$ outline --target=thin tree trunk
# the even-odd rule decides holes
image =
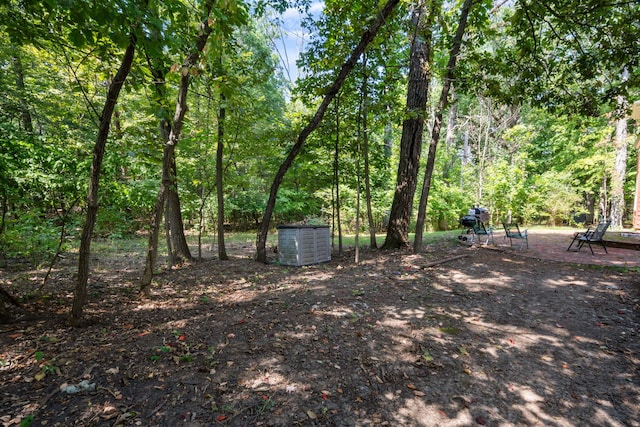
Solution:
[[[428,153],[422,188],[415,234],[414,247],[414,252],[419,252],[422,248],[422,240],[426,215],[426,211],[432,176],[435,163],[438,142],[442,125],[444,111],[448,105],[448,94],[453,80],[456,67],[456,63],[466,28],[467,19],[472,5],[472,0],[465,0],[462,8],[458,26],[450,52],[443,86],[435,115],[431,136],[431,141]]]
[[[360,262],[359,238],[360,236],[360,216],[361,194],[361,172],[360,168],[361,154],[361,122],[358,125],[358,132],[359,134],[356,143],[357,144],[356,151],[356,201],[355,224],[355,258],[354,260],[356,264]],[[362,113],[362,108],[360,108],[360,116]]]
[[[9,208],[8,203],[8,198],[3,188],[2,193],[1,201],[0,224],[0,236],[4,233],[6,225],[6,218]]]
[[[266,262],[266,244],[270,221],[275,207],[277,193],[284,176],[291,166],[309,136],[317,127],[320,123],[329,105],[340,89],[348,75],[355,66],[358,59],[394,10],[400,0],[388,0],[380,12],[372,26],[364,32],[358,44],[351,54],[349,58],[342,66],[336,78],[326,94],[314,116],[306,127],[302,130],[287,157],[280,167],[275,176],[270,192],[262,223],[259,230],[256,245],[256,259],[261,262]]]
[[[333,184],[331,187],[331,198],[332,214],[331,219],[332,217],[331,238],[331,246],[332,250],[335,250],[335,237],[336,221],[335,216],[336,218],[335,199],[335,188]]]
[[[335,103],[336,133],[334,143],[334,151],[333,174],[335,193],[335,209],[336,221],[338,232],[338,253],[341,257],[343,253],[343,244],[341,222],[341,203],[340,199],[339,170],[339,151],[340,129],[340,115],[339,113],[340,97],[338,96]]]
[[[365,189],[365,194],[370,240],[370,248],[377,248],[375,224],[374,216],[372,207],[370,174],[369,153],[368,122],[368,84],[367,61],[367,57],[366,53],[363,57],[363,79],[361,92],[362,94],[362,103],[361,114],[362,118],[363,146],[364,171]]]
[[[414,28],[410,52],[410,64],[406,103],[408,117],[404,120],[400,146],[400,157],[398,166],[395,191],[389,218],[387,233],[382,249],[391,249],[409,246],[408,234],[414,196],[417,184],[417,178],[422,147],[422,136],[424,125],[432,60],[431,31],[435,12],[430,10],[427,14],[426,19],[422,17],[425,7],[424,2],[419,2],[412,14],[412,24]],[[421,36],[424,31],[426,38]]]
[[[176,257],[174,256],[174,252],[172,242],[171,232],[170,217],[170,212],[171,208],[168,197],[168,191],[167,193],[167,197],[165,197],[164,206],[165,242],[166,241],[168,261],[167,269],[172,269],[176,263]]]
[[[206,225],[205,216],[205,209],[206,203],[210,194],[210,191],[206,189],[203,185],[199,193],[200,193],[200,203],[198,213],[199,222],[198,225],[198,259],[202,259],[202,237],[205,230],[205,223]]]
[[[150,287],[154,272],[157,255],[157,249],[159,229],[162,216],[162,210],[167,194],[168,189],[172,182],[171,175],[172,161],[184,121],[191,68],[196,64],[205,46],[212,29],[209,25],[209,16],[211,11],[213,0],[209,0],[205,5],[206,17],[201,24],[200,33],[195,44],[194,51],[188,55],[181,67],[181,77],[173,122],[170,134],[164,148],[163,155],[162,178],[156,201],[149,237],[147,256],[144,270],[140,285],[140,293],[147,297],[150,293]]]
[[[469,140],[470,135],[469,124],[465,128],[463,144],[463,151],[461,164],[460,183],[460,189],[465,189],[465,184],[464,177],[466,169],[470,161],[471,155]]]
[[[225,217],[224,202],[223,173],[224,128],[226,115],[226,109],[225,105],[226,99],[223,93],[220,93],[220,105],[218,119],[218,137],[216,153],[216,182],[218,219],[217,223],[218,241],[218,256],[220,260],[229,260],[226,251],[224,236],[224,215]]]
[[[111,82],[99,121],[99,129],[93,151],[93,158],[90,173],[87,200],[87,212],[80,240],[78,274],[69,322],[75,325],[81,319],[84,305],[87,299],[87,286],[89,274],[89,262],[91,241],[98,211],[98,196],[100,172],[113,114],[120,92],[131,69],[134,57],[136,42],[135,36],[131,34],[130,41],[123,57],[122,62],[115,76]]]

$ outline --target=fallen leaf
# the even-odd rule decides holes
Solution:
[[[317,415],[312,410],[308,410],[306,413],[309,418],[313,420],[317,419]]]
[[[288,393],[292,393],[296,392],[297,389],[295,385],[288,385],[285,387],[285,391]]]
[[[415,396],[422,397],[426,395],[424,392],[418,390],[414,390],[413,393]]]
[[[150,331],[144,331],[140,333],[139,332],[138,337],[142,337],[146,335],[150,334]]]
[[[35,377],[36,381],[40,381],[46,377],[46,374],[42,371],[35,374],[34,379]]]
[[[220,422],[225,420],[228,418],[224,415],[219,415],[216,419],[216,421]]]
[[[17,334],[12,334],[8,336],[11,339],[17,339],[21,337],[22,337],[23,334],[21,333],[15,333]]]
[[[416,390],[417,388],[414,384],[410,383],[406,385],[408,386],[407,387],[412,390]]]

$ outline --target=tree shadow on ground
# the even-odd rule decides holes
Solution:
[[[526,258],[514,253],[441,243],[427,247],[424,253],[363,251],[363,262],[354,265],[351,254],[316,266],[292,267],[254,263],[246,254],[232,256],[231,261],[208,260],[163,273],[156,278],[151,298],[141,301],[136,297],[133,269],[118,269],[118,259],[105,262],[105,269],[96,272],[90,286],[91,298],[84,326],[73,330],[62,323],[73,284],[68,280],[59,281],[39,308],[53,310],[3,326],[0,335],[0,381],[3,385],[0,422],[9,427],[32,415],[34,425],[279,425],[365,426],[370,425],[443,426],[498,425],[635,425],[640,417],[638,365],[638,273],[626,270],[600,269]],[[69,394],[65,387],[84,381],[95,387]],[[452,261],[423,269],[430,262],[447,258]]]

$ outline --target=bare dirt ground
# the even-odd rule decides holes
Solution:
[[[205,260],[157,275],[151,299],[139,300],[136,285],[142,261],[130,255],[94,260],[85,322],[78,329],[64,326],[74,288],[75,259],[67,257],[40,297],[28,297],[39,287],[38,272],[0,271],[0,285],[24,298],[23,308],[13,310],[14,321],[0,325],[0,426],[464,426],[640,426],[640,272],[630,261],[622,267],[593,266],[558,260],[548,248],[534,247],[521,253],[508,247],[468,247],[453,239],[427,246],[423,253],[364,251],[361,263],[355,265],[351,251],[326,263],[302,268],[252,262],[252,248],[229,247],[230,261]],[[582,252],[580,260],[601,259]]]

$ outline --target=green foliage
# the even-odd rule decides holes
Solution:
[[[439,179],[433,180],[427,210],[427,218],[429,219],[431,230],[440,231],[448,230],[459,227],[458,221],[462,213],[465,213],[472,204],[464,189],[454,185],[450,185],[446,182]]]
[[[160,120],[171,120],[180,74],[175,70],[191,47],[201,19],[191,2],[115,2],[10,0],[0,6],[0,206],[7,211],[0,228],[0,254],[5,257],[25,259],[37,265],[49,259],[57,247],[63,215],[68,215],[66,230],[75,239],[81,223],[93,144],[111,73],[133,31],[139,45],[134,67],[117,105],[102,168],[96,236],[126,237],[147,226],[157,196],[164,139],[157,127]],[[584,200],[605,197],[613,163],[613,102],[618,94],[637,99],[639,83],[637,28],[639,6],[634,4],[567,2],[507,3],[495,9],[492,2],[475,3],[455,82],[459,114],[452,138],[440,146],[427,210],[428,227],[436,231],[457,228],[459,217],[474,203],[488,207],[495,223],[509,214],[521,221],[560,224],[584,209]],[[261,220],[273,176],[340,65],[368,23],[363,19],[380,5],[374,1],[355,3],[334,0],[323,3],[326,12],[304,22],[312,36],[300,60],[301,76],[290,96],[271,46],[277,32],[265,22],[268,7],[283,11],[284,2],[257,5],[253,18],[245,2],[214,3],[214,31],[200,63],[194,69],[187,114],[176,156],[179,194],[186,223],[194,222],[202,206],[207,228],[216,221],[215,158],[221,108],[225,110],[223,172],[225,221],[243,230],[255,227]],[[313,219],[330,223],[338,185],[340,189],[342,227],[355,230],[357,177],[362,175],[363,107],[366,99],[372,210],[376,227],[381,230],[393,195],[399,129],[404,118],[408,48],[405,9],[389,20],[345,83],[341,92],[283,180],[273,222],[284,223]],[[435,20],[435,76],[442,73],[459,3],[442,3],[443,13]],[[634,192],[635,153],[628,158],[627,199]],[[365,199],[361,199],[361,231],[367,229]],[[625,66],[631,74],[626,82],[620,77]],[[335,154],[339,171],[336,182],[333,172]],[[28,129],[26,115],[30,116],[34,131]],[[578,16],[590,25],[579,25]]]
[[[532,179],[527,192],[527,198],[523,206],[524,209],[520,212],[520,216],[525,223],[541,223],[551,225],[560,225],[569,221],[573,214],[580,211],[579,204],[581,201],[581,197],[571,185],[571,178],[568,173],[564,173],[552,171],[548,171],[543,174]]]
[[[32,414],[29,415],[21,420],[20,423],[20,427],[30,427],[33,422],[35,418],[36,417]]]
[[[286,188],[279,190],[274,217],[276,223],[289,223],[303,220],[307,215],[319,215],[320,211],[320,202],[312,195],[302,191]]]
[[[50,261],[58,246],[60,235],[59,225],[55,217],[48,218],[36,213],[22,212],[18,214],[11,213],[5,225],[6,229],[0,236],[0,259],[10,259],[25,260],[34,266],[38,266]],[[61,248],[63,252],[69,248],[69,239],[65,239]],[[73,230],[73,224],[66,227]]]

